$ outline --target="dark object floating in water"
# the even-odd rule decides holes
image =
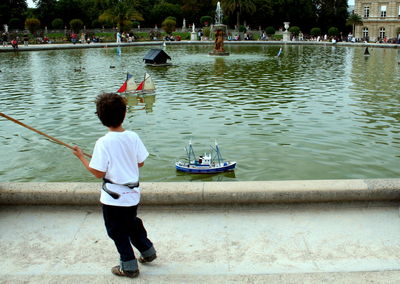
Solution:
[[[112,65],[111,64],[110,69],[114,68],[116,67]]]
[[[368,48],[367,46],[364,52],[364,55],[370,55]]]
[[[172,65],[171,63],[167,62],[167,60],[171,60],[171,58],[164,50],[160,49],[150,49],[143,59],[144,60],[146,65],[151,66],[168,66]]]

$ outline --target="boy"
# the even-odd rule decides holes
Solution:
[[[157,257],[152,242],[147,238],[147,234],[141,219],[137,217],[137,209],[140,198],[139,177],[139,168],[144,165],[144,161],[149,154],[136,132],[125,130],[122,125],[126,112],[126,100],[118,94],[110,93],[105,93],[98,96],[96,102],[96,114],[104,126],[108,127],[109,132],[97,140],[90,163],[85,158],[81,149],[75,145],[73,154],[77,156],[88,171],[98,178],[103,178],[104,182],[102,188],[100,200],[102,204],[104,220],[108,235],[113,240],[120,255],[120,265],[113,267],[111,271],[118,276],[135,277],[139,275],[138,265],[131,244],[137,248],[141,254],[139,262],[144,263],[153,261]]]

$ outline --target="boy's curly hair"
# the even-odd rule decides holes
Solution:
[[[98,117],[104,126],[109,127],[117,127],[121,125],[125,117],[127,105],[125,98],[115,93],[104,93],[96,97],[96,113]]]

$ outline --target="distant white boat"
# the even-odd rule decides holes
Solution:
[[[126,92],[130,93],[149,92],[153,92],[155,89],[155,85],[153,80],[151,76],[147,73],[145,73],[143,81],[141,81],[138,85],[136,82],[132,74],[127,73],[127,78],[125,81],[117,91],[117,92],[122,93],[126,93]]]

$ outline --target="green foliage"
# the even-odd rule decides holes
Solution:
[[[242,24],[239,28],[239,32],[245,33],[247,30],[245,26],[243,25]]]
[[[357,25],[362,25],[363,22],[361,16],[355,13],[351,13],[353,14],[350,14],[346,21],[346,25],[350,26]]]
[[[339,34],[339,32],[338,28],[334,27],[330,27],[328,30],[328,35],[331,36],[338,36]]]
[[[25,21],[25,28],[29,30],[31,34],[35,34],[37,30],[41,29],[40,28],[41,23],[38,19],[34,18],[27,18]]]
[[[355,26],[360,25],[364,24],[363,23],[361,16],[357,14],[353,13],[347,18],[346,23],[347,26],[352,26],[352,31],[354,35]]]
[[[4,1],[6,0],[1,0],[0,3],[0,29],[4,28],[3,27],[2,25],[7,23],[9,26],[10,19],[15,18],[21,19],[26,17],[21,17],[26,14],[27,8],[27,4],[25,0],[15,0],[9,1],[11,0]],[[20,21],[21,25],[23,24],[23,21]]]
[[[289,32],[292,34],[296,36],[298,36],[300,32],[300,28],[297,26],[293,26],[289,28]]]
[[[107,8],[99,17],[99,21],[103,24],[111,23],[112,24],[116,24],[121,32],[127,29],[123,25],[128,24],[132,21],[143,21],[144,19],[142,14],[138,10],[139,5],[138,1],[128,0],[107,0]]]
[[[162,23],[162,27],[164,31],[168,34],[171,34],[174,30],[175,32],[176,26],[176,19],[175,21],[173,17],[167,17]]]
[[[72,19],[69,24],[70,24],[71,29],[76,33],[79,33],[80,29],[81,30],[84,25],[82,21],[83,20],[77,19]]]
[[[236,26],[239,27],[240,25],[240,18],[242,14],[252,15],[256,12],[257,8],[256,3],[255,5],[256,0],[223,0],[221,4],[224,10],[225,14],[230,15],[236,15]]]
[[[321,34],[321,29],[317,27],[313,27],[315,28],[312,28],[310,32],[311,36],[320,36]]]
[[[204,27],[203,29],[203,33],[204,37],[205,37],[209,38],[210,36],[211,28],[209,27]]]
[[[20,18],[11,18],[8,23],[9,28],[12,29],[19,29],[23,28],[22,22],[21,22]]]
[[[96,19],[92,21],[91,26],[93,28],[102,28],[102,25],[98,19]]]
[[[56,16],[56,7],[57,1],[55,0],[35,0],[34,2],[36,3],[37,7],[35,10],[35,16],[40,20],[42,25],[45,26],[50,26],[51,24],[52,19],[59,17],[61,18],[61,16]]]
[[[212,23],[212,19],[211,16],[202,16],[200,19],[200,24],[203,26],[208,26]]]
[[[151,9],[150,17],[153,19],[154,23],[158,23],[159,25],[159,19],[165,19],[169,17],[175,17],[175,22],[177,19],[181,19],[182,15],[181,5],[169,3],[166,1],[160,1],[160,3],[154,5],[153,9]]]
[[[215,7],[215,2],[211,1],[188,0],[183,0],[183,4],[181,7],[182,13],[182,17],[186,19],[186,22],[190,24],[195,23],[197,27],[198,26],[200,18],[205,15],[209,15],[211,11],[215,11],[216,5]]]
[[[140,22],[136,21],[134,21],[133,23],[132,21],[132,25],[134,28],[138,28],[140,26]]]
[[[62,19],[58,18],[57,18],[53,20],[51,24],[52,28],[55,29],[63,29],[64,27],[64,23]]]
[[[270,26],[268,26],[265,30],[266,34],[270,36],[271,35],[275,34],[275,30],[276,31],[274,27]]]
[[[132,21],[126,20],[124,22],[123,20],[122,31],[125,32],[129,32],[131,29],[132,31],[133,25]]]
[[[324,0],[314,1],[314,6],[316,18],[317,19],[316,24],[324,31],[328,30],[329,27],[335,26],[339,28],[340,30],[344,30],[348,16],[347,7],[348,9],[347,0],[338,0],[332,1]]]

